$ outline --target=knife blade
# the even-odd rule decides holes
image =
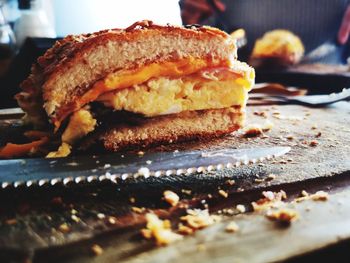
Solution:
[[[187,175],[191,174],[237,167],[263,161],[283,155],[290,151],[290,147],[261,147],[263,148],[240,149],[233,149],[229,148],[217,150],[197,151],[151,152],[141,155],[133,153],[117,153],[105,155],[83,156],[49,159],[22,159],[0,160],[0,182],[1,188],[25,186],[28,187],[35,185],[54,185],[60,183],[66,185],[70,183],[93,182],[99,182],[109,180],[117,184],[119,180],[127,180],[128,178],[147,177],[154,176]]]

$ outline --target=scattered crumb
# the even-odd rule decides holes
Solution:
[[[239,203],[236,207],[236,210],[237,208],[238,212],[243,213],[247,210],[246,209],[244,205],[240,204]]]
[[[117,223],[117,219],[115,218],[116,217],[110,216],[108,218],[108,223],[112,225],[113,225]]]
[[[181,192],[188,195],[191,195],[192,191],[187,189],[181,189]]]
[[[80,218],[73,214],[71,217],[71,219],[77,223],[81,221]]]
[[[172,206],[176,206],[178,203],[180,199],[178,195],[175,193],[169,190],[165,191],[164,191],[163,195],[166,202],[167,202]]]
[[[228,196],[228,193],[221,189],[218,191],[219,194],[225,198],[229,197]]]
[[[98,213],[97,216],[97,218],[102,219],[104,219],[106,217],[105,214],[101,213]]]
[[[313,147],[317,146],[319,144],[317,140],[313,140],[311,141],[310,141],[309,145]]]
[[[325,201],[329,199],[329,194],[327,192],[323,191],[317,191],[316,193],[310,196],[312,200],[317,201]]]
[[[209,194],[206,196],[210,199],[214,198],[213,197],[211,194]]]
[[[261,125],[254,124],[253,125],[247,126],[244,130],[244,134],[243,136],[247,138],[256,137],[263,134],[263,131],[261,127],[259,126]]]
[[[286,136],[286,139],[291,140],[295,139],[294,138],[294,136],[290,134]]]
[[[270,181],[275,179],[276,177],[276,175],[274,174],[271,174],[267,175],[267,176],[265,180]]]
[[[4,222],[8,225],[13,225],[17,224],[17,220],[14,218],[10,219],[8,219]]]
[[[317,138],[321,137],[322,133],[320,132],[319,132],[314,136]]]
[[[253,111],[255,112],[252,114],[259,116],[266,118],[267,118],[267,113],[264,111],[259,111],[261,112],[257,111]]]
[[[136,201],[135,197],[130,197],[129,199],[130,203],[134,204]]]
[[[283,204],[282,200],[287,198],[286,193],[282,190],[278,192],[266,191],[262,192],[262,195],[265,197],[257,201],[251,203],[252,206],[254,211],[262,211],[268,209],[272,207],[278,207]]]
[[[97,256],[102,254],[103,252],[103,251],[102,247],[97,244],[93,244],[95,245],[92,245],[91,250],[93,253],[93,254]]]
[[[224,183],[227,184],[231,186],[235,184],[235,180],[231,179],[228,180]]]
[[[178,232],[181,234],[186,235],[190,235],[194,233],[194,229],[192,229],[192,228],[182,224],[183,223],[179,223],[178,228]]]
[[[215,222],[220,220],[220,218],[219,217],[214,215],[210,215],[208,210],[207,209],[203,210],[197,209],[188,209],[187,211],[187,215],[180,218],[183,221],[190,227],[194,229],[201,229],[208,226],[213,224]]]
[[[70,227],[66,224],[68,223],[64,223],[62,224],[58,227],[59,231],[61,231],[63,233],[68,233],[70,231]]]
[[[307,191],[303,190],[301,192],[301,196],[305,197],[309,196],[309,193]]]
[[[141,207],[135,207],[135,206],[131,208],[133,212],[141,214],[142,213],[146,210],[145,209],[144,207],[139,208]]]
[[[327,201],[329,198],[329,194],[327,192],[323,191],[318,191],[314,194],[308,194],[304,189],[301,193],[301,197],[294,199],[295,202],[301,202],[305,200],[323,201]]]
[[[238,231],[239,230],[239,226],[233,221],[231,222],[227,225],[225,229],[226,231],[227,232],[234,233]]]
[[[268,211],[266,215],[266,217],[272,220],[279,222],[279,223],[288,224],[288,225],[293,221],[297,220],[299,216],[298,212],[294,210],[285,208],[282,208],[276,211]]]
[[[155,239],[158,246],[167,245],[171,243],[182,239],[183,238],[180,234],[174,233],[171,229],[171,225],[169,220],[163,220],[159,219],[157,215],[151,213],[147,213],[146,216],[147,223],[146,228],[145,228],[141,230],[141,234],[147,239],[153,238]]]
[[[147,164],[149,165],[153,163],[152,162],[151,160],[147,160],[146,163]]]
[[[264,180],[260,178],[255,178],[254,181],[256,183],[260,183],[264,182]]]
[[[310,128],[313,130],[317,129],[318,128],[316,124],[315,124]]]
[[[144,152],[143,151],[139,151],[137,154],[140,156],[143,156],[144,154]]]

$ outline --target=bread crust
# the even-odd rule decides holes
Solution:
[[[174,143],[184,141],[203,139],[208,139],[222,136],[238,129],[243,125],[245,116],[244,108],[238,106],[234,106],[229,108],[197,111],[190,111],[151,118],[146,118],[137,123],[112,125],[101,131],[99,131],[84,140],[81,145],[81,149],[86,149],[92,146],[102,144],[105,149],[109,151],[132,150],[164,144]]]

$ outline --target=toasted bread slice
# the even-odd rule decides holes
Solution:
[[[103,144],[104,148],[110,151],[117,151],[129,149],[138,149],[156,145],[174,143],[182,141],[186,141],[196,139],[202,139],[218,137],[234,131],[238,129],[243,125],[244,119],[244,109],[238,106],[229,108],[197,111],[187,111],[177,114],[164,115],[151,118],[145,118],[133,119],[133,123],[129,124],[119,124],[99,131],[87,138],[81,144],[81,149],[86,149],[99,143]]]

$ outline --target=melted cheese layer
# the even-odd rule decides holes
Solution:
[[[218,66],[228,67],[232,64],[230,60],[224,61],[215,61],[199,58],[188,57],[177,61],[169,61],[158,63],[152,63],[136,69],[129,69],[119,70],[108,75],[103,79],[95,83],[90,90],[74,101],[74,103],[65,106],[60,110],[58,111],[56,119],[53,120],[56,128],[60,126],[61,122],[72,112],[78,110],[88,103],[96,100],[101,94],[112,91],[129,87],[140,84],[150,79],[164,76],[171,77],[179,77],[191,74],[198,71],[209,67]]]
[[[107,107],[111,107],[117,110],[124,110],[141,114],[148,117],[160,115],[178,113],[183,111],[194,110],[216,109],[230,107],[234,105],[244,107],[248,98],[247,94],[251,87],[251,83],[245,79],[240,77],[234,79],[218,80],[205,80],[198,78],[171,79],[164,76],[130,88],[104,94],[97,99],[104,103]]]

